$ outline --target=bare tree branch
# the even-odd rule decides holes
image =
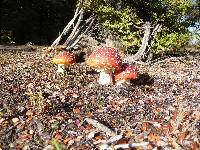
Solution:
[[[69,49],[75,46],[83,37],[83,35],[85,35],[91,28],[94,22],[95,18],[94,17],[90,17],[92,18],[88,19],[88,23],[90,20],[90,23],[83,33],[80,35],[78,31],[76,35],[78,36],[72,38],[74,39],[72,40],[67,48],[68,49]]]
[[[77,18],[80,14],[80,8],[78,7],[77,6],[74,17],[71,19],[71,20],[63,30],[62,32],[56,39],[52,44],[51,47],[54,47],[58,45],[64,34],[65,36],[66,34],[71,28]]]
[[[80,26],[81,22],[83,18],[83,15],[84,11],[82,10],[80,10],[80,14],[77,22],[71,33],[65,42],[64,45],[68,45],[74,35],[77,31]]]

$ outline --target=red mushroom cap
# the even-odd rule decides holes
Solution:
[[[75,55],[74,57],[73,53],[65,51],[61,52],[56,56],[53,58],[52,62],[56,64],[63,64],[67,65],[72,64],[75,62]]]
[[[115,75],[115,81],[123,80],[136,79],[137,79],[138,75],[137,71],[138,71],[137,67],[132,65],[125,65],[124,67],[123,65],[121,72]]]
[[[121,58],[116,49],[115,48],[103,46],[104,47],[100,47],[93,51],[91,55],[89,57],[86,63],[90,66],[95,68],[96,69],[102,69],[106,71],[106,70],[111,71],[119,70],[121,67]]]

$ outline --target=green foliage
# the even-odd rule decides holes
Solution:
[[[140,19],[135,15],[137,14],[132,14],[132,12],[131,8],[128,7],[120,11],[118,11],[114,10],[114,8],[107,6],[100,6],[98,10],[99,17],[101,15],[103,16],[100,18],[102,23],[104,27],[110,31],[109,34],[115,33],[121,37],[122,44],[128,47],[129,46],[136,45],[140,44],[140,39],[136,37],[138,37],[138,36],[137,32],[134,32],[134,30],[132,28],[134,24],[134,22],[136,22],[140,23],[138,20]]]
[[[2,110],[0,110],[0,120],[2,118],[3,114],[4,114]]]
[[[52,147],[53,145],[54,150],[65,150],[66,148],[67,147],[56,139],[52,139],[51,142]]]
[[[154,52],[157,53],[174,49],[178,49],[182,47],[188,43],[189,39],[189,34],[188,27],[197,20],[193,17],[198,15],[198,13],[194,8],[195,3],[191,0],[151,0],[147,1],[139,0],[134,1],[130,0],[126,0],[122,1],[118,0],[119,1],[111,1],[111,4],[103,4],[99,5],[95,11],[98,14],[99,20],[103,26],[106,30],[107,34],[113,35],[117,35],[120,39],[125,47],[129,48],[129,52],[134,52],[140,47],[144,32],[144,29],[138,28],[136,26],[142,27],[146,21],[150,22],[152,27],[154,27],[158,24],[162,24],[162,31],[158,35],[155,40],[153,46]]]
[[[42,112],[43,108],[43,97],[41,92],[33,92],[30,90],[29,89],[27,93],[26,93],[29,97],[31,105],[39,110],[39,112]]]
[[[1,40],[0,44],[7,44],[14,43],[14,39],[12,33],[12,31],[2,30],[1,31]]]
[[[77,5],[80,7],[85,10],[93,10],[98,9],[98,6],[102,5],[103,1],[101,0],[77,0]]]
[[[165,31],[161,31],[163,32],[158,33],[158,35],[155,39],[154,43],[152,47],[154,51],[154,53],[163,53],[168,51],[177,50],[184,46],[188,44],[189,38],[189,34],[185,33],[187,34],[181,34],[176,32],[168,33]]]

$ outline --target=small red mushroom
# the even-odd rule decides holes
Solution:
[[[112,84],[113,82],[113,73],[119,70],[120,70],[121,66],[121,58],[116,49],[111,47],[101,46],[103,47],[99,47],[95,50],[92,53],[89,57],[86,62],[87,64],[88,65],[94,68],[99,72],[100,72],[99,84],[106,85]]]
[[[119,73],[115,74],[115,79],[116,85],[120,85],[125,83],[126,84],[130,84],[130,80],[133,79],[137,79],[138,75],[138,70],[136,66],[130,65],[124,65],[122,68],[122,69]]]
[[[62,73],[64,73],[64,71],[66,67],[67,66],[71,64],[75,63],[75,55],[74,57],[73,53],[65,51],[60,52],[57,56],[55,56],[52,61],[52,62],[56,64],[58,64],[58,68],[57,72]]]

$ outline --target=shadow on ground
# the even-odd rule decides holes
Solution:
[[[146,73],[142,74],[139,74],[139,75],[138,79],[134,80],[131,80],[130,82],[135,85],[152,85],[154,83],[154,79],[151,77]]]

